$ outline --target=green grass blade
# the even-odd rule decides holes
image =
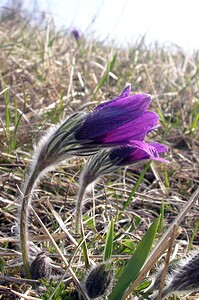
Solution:
[[[140,175],[137,182],[129,195],[129,196],[126,202],[124,202],[123,206],[122,211],[124,211],[130,203],[134,195],[143,179],[150,165],[151,161],[149,161],[146,165],[144,169]]]
[[[150,227],[142,239],[137,248],[131,259],[128,262],[117,283],[109,297],[109,300],[120,300],[122,296],[131,283],[135,280],[144,264],[146,260],[151,248],[153,244],[154,239],[156,235],[159,223],[160,217],[150,226]]]
[[[106,240],[106,242],[105,247],[103,260],[105,261],[110,259],[112,252],[113,245],[114,231],[114,222],[113,218],[112,218],[109,225],[109,229],[107,233]]]
[[[196,129],[199,119],[199,112],[198,112],[192,122],[191,126],[191,130]]]
[[[160,119],[166,128],[167,124],[167,121],[166,121],[164,116],[162,110],[158,108],[157,111]]]
[[[109,77],[109,72],[111,72],[112,71],[116,61],[117,55],[115,54],[112,59],[108,64],[107,69],[105,73],[100,80],[95,88],[93,93],[93,97],[95,98],[98,91],[104,84],[108,79]]]
[[[163,232],[164,226],[164,220],[165,210],[165,206],[164,199],[162,199],[162,201],[160,209],[160,220],[158,228],[158,232],[161,233]]]
[[[192,247],[193,243],[194,240],[197,234],[199,226],[199,220],[197,221],[196,221],[193,233],[190,240],[188,248],[188,251],[190,251]]]
[[[10,129],[11,119],[10,106],[9,108],[10,104],[10,98],[8,93],[8,89],[5,89],[4,91],[5,107],[5,121],[6,137],[6,141],[8,145],[10,141]]]
[[[25,91],[23,91],[23,97],[24,101],[23,104],[23,108],[21,112],[20,113],[18,112],[17,101],[15,98],[14,102],[14,113],[15,111],[14,118],[14,125],[15,125],[13,137],[11,145],[12,150],[15,150],[17,146],[17,136],[18,128],[20,124],[21,119],[24,113],[25,113],[26,107],[26,98]]]

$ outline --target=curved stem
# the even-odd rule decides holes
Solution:
[[[80,189],[78,195],[77,203],[76,207],[75,224],[75,234],[77,235],[81,235],[82,240],[82,246],[83,256],[86,268],[89,268],[90,265],[89,258],[88,250],[85,238],[83,223],[82,218],[82,209],[84,197],[86,191],[87,185],[81,184]]]
[[[86,187],[83,183],[80,187],[79,194],[78,192],[78,197],[76,206],[75,223],[75,234],[80,235],[81,233],[82,227],[83,229],[82,214],[82,209],[84,197],[86,189],[87,185]]]
[[[24,194],[22,199],[22,203],[20,215],[20,239],[22,255],[23,263],[26,275],[26,278],[31,279],[31,274],[29,260],[29,242],[28,229],[28,225],[29,207],[31,199],[31,193],[32,191],[39,173],[35,171],[33,171],[29,178],[28,178],[26,183],[25,186]]]

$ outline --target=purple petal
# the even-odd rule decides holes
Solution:
[[[166,152],[167,150],[167,148],[166,147],[162,145],[157,143],[153,144],[147,143],[140,141],[131,141],[130,144],[133,148],[137,148],[133,153],[131,159],[136,160],[149,159],[156,160],[164,162],[168,162],[168,161],[162,158],[160,158],[158,153],[159,153],[158,149],[162,152]]]
[[[119,100],[123,98],[126,98],[130,96],[131,89],[131,85],[128,85],[123,91],[119,97],[114,98],[114,99],[107,102],[101,104],[96,107],[95,110],[103,107],[107,105],[108,104],[109,104],[114,101]]]
[[[126,107],[129,105],[134,106],[134,107],[138,106],[143,102],[146,106],[143,111],[146,111],[149,105],[152,100],[149,94],[136,94],[131,96],[129,95],[126,97],[122,96],[126,94],[124,89],[122,94],[118,97],[103,103],[97,106],[94,110],[97,110],[105,108],[112,108],[120,106],[122,107]],[[135,103],[130,103],[133,102]]]
[[[131,163],[131,156],[132,158],[134,151],[135,153],[136,148],[134,148],[130,146],[124,146],[126,147],[114,148],[111,150],[110,151],[110,157],[111,161],[116,162],[116,164],[121,165],[127,165]],[[118,162],[119,160],[119,164]]]
[[[159,153],[163,153],[168,151],[168,148],[165,146],[159,143],[150,143],[150,145],[156,148],[158,152]]]
[[[130,96],[131,89],[131,85],[130,85],[126,86],[126,87],[118,98],[125,98],[129,96]]]
[[[125,124],[110,132],[106,134],[103,138],[103,142],[106,143],[110,143],[119,142],[128,143],[129,140],[143,140],[148,132],[155,128],[159,119],[157,115],[153,112],[147,111],[140,116],[134,120]]]
[[[168,161],[164,159],[159,157],[158,153],[158,149],[162,152],[168,151],[167,150],[167,148],[163,145],[156,143],[152,144],[141,141],[133,140],[135,141],[131,141],[129,145],[125,147],[114,149],[110,151],[110,158],[113,162],[116,161],[116,164],[122,166],[132,164],[140,161],[143,160],[149,159],[156,160],[163,162],[168,162]]]
[[[126,97],[128,98],[121,98],[117,100],[110,101],[105,104],[87,115],[84,122],[80,128],[76,131],[75,136],[77,140],[95,139],[109,133],[111,131],[137,118],[143,114],[146,110],[150,104],[151,100],[150,96],[143,94],[137,94],[137,95]]]

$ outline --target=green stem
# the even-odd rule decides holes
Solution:
[[[31,279],[31,274],[29,260],[29,242],[28,229],[28,225],[29,207],[31,199],[31,193],[35,184],[37,178],[39,173],[35,171],[33,171],[29,178],[25,188],[22,200],[22,203],[20,215],[20,239],[22,255],[23,263],[26,275],[26,278]]]

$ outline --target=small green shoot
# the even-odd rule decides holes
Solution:
[[[162,201],[160,209],[160,220],[158,228],[158,232],[161,233],[163,232],[164,226],[164,214],[165,208],[164,199],[162,199]]]
[[[194,227],[193,233],[190,240],[188,248],[188,251],[190,251],[192,247],[193,243],[194,240],[197,234],[199,226],[199,220],[197,220]]]
[[[99,90],[104,84],[108,79],[109,77],[109,73],[112,71],[116,61],[117,55],[115,54],[112,59],[108,64],[107,69],[105,73],[100,80],[96,86],[93,93],[93,97],[96,98],[96,95]]]
[[[18,129],[20,122],[21,119],[25,111],[26,107],[26,100],[25,91],[24,93],[24,97],[23,108],[21,112],[19,113],[18,111],[16,97],[14,100],[14,130],[11,146],[11,149],[14,150],[16,149],[17,145],[17,135]]]
[[[9,92],[8,94],[9,87],[5,87],[1,93],[3,93],[5,102],[5,128],[4,126],[5,132],[6,142],[8,147],[8,151],[9,153],[10,136],[10,128],[11,120],[10,105],[10,101]],[[5,85],[3,81],[2,82],[3,87]]]
[[[105,261],[110,259],[112,252],[113,245],[114,231],[114,222],[113,218],[112,218],[109,225],[109,229],[107,233],[105,247],[103,260]]]
[[[69,293],[66,291],[64,282],[63,282],[57,287],[57,283],[55,283],[51,278],[50,282],[46,281],[46,279],[42,279],[41,281],[42,285],[46,287],[46,291],[41,295],[41,299],[44,300],[49,300],[47,299],[56,300],[61,300],[76,299],[74,298],[70,298],[68,297]],[[53,297],[51,297],[52,295],[53,293]]]

